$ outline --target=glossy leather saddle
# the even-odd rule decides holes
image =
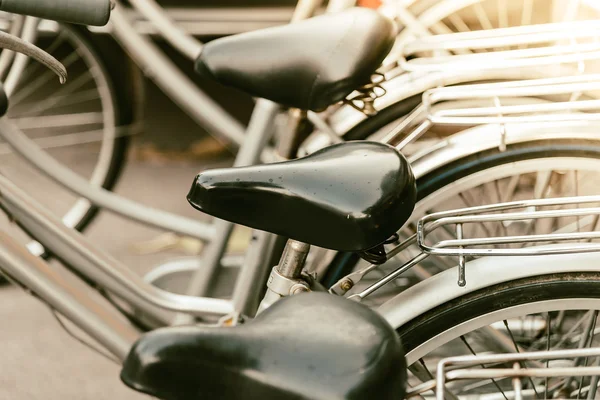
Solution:
[[[370,81],[371,76],[391,49],[396,35],[396,29],[392,22],[375,11],[363,8],[355,8],[338,13],[321,16],[289,25],[245,33],[213,41],[204,46],[203,50],[196,62],[196,71],[224,84],[238,88],[254,96],[268,99],[286,106],[310,110],[321,110],[343,99],[354,90]]]
[[[173,400],[218,399],[283,399],[287,400],[298,399],[332,400],[345,399],[403,399],[405,394],[406,368],[403,351],[395,331],[384,319],[367,307],[349,300],[324,293],[309,293],[286,298],[276,303],[250,323],[232,328],[215,328],[194,326],[164,328],[144,335],[133,347],[123,366],[121,378],[129,387],[162,399]]]
[[[319,151],[301,159],[272,164],[235,168],[208,170],[197,176],[188,195],[188,200],[194,207],[203,212],[228,221],[277,234],[321,247],[342,251],[363,251],[376,247],[396,233],[409,218],[416,202],[416,183],[409,163],[395,148],[376,142],[359,141],[338,144]]]

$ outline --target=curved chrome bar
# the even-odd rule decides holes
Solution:
[[[0,176],[0,205],[15,221],[47,247],[62,260],[113,294],[126,301],[135,309],[144,312],[165,324],[171,323],[161,318],[154,308],[200,315],[211,314],[224,315],[233,311],[232,302],[227,300],[186,296],[170,293],[157,288],[146,282],[127,267],[95,247],[90,241],[78,232],[66,226],[49,211],[45,209],[5,177]]]
[[[431,89],[425,92],[423,96],[423,103],[429,115],[429,120],[435,124],[462,124],[469,125],[495,123],[536,122],[541,122],[575,120],[600,120],[600,100],[577,100],[572,98],[567,101],[556,101],[540,103],[537,98],[544,96],[561,94],[570,95],[574,93],[587,94],[600,89],[600,74],[589,74],[509,82],[500,82],[489,84],[473,84]],[[438,110],[434,105],[441,102],[459,99],[484,100],[494,100],[494,106],[483,101],[474,106],[469,107]],[[516,105],[509,105],[505,103],[504,99],[512,96],[524,98],[524,103]]]

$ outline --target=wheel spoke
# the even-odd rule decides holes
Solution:
[[[469,32],[470,30],[468,26],[464,21],[462,18],[458,13],[455,13],[448,16],[448,19],[450,22],[458,32]]]
[[[521,174],[517,174],[519,175],[515,175],[511,176],[503,196],[501,202],[506,202],[511,201],[514,199],[514,195],[517,187],[521,178]]]
[[[507,320],[503,320],[503,322],[507,330],[507,331],[517,353],[520,353],[519,347],[510,328]],[[536,398],[540,398],[539,394],[536,389],[535,384],[530,376],[528,379],[531,384],[536,396]],[[519,362],[521,368],[526,369],[527,367],[525,362]]]
[[[532,21],[533,9],[533,0],[523,0],[523,7],[522,9],[520,25],[523,26],[530,25]]]
[[[598,375],[592,377],[588,390],[587,399],[589,400],[593,400],[595,397],[598,387],[599,378],[600,378]]]
[[[104,123],[104,115],[100,112],[81,112],[83,113],[60,114],[28,117],[12,118],[12,122],[16,124],[21,130],[54,128],[61,127],[59,128],[99,124]]]
[[[504,28],[508,27],[509,24],[508,19],[508,7],[507,0],[497,0],[498,8],[498,27],[500,28]]]
[[[419,362],[415,363],[409,367],[410,372],[422,382],[426,382],[430,380],[434,380],[435,378],[433,374],[429,370],[426,365],[424,360],[421,358]],[[448,388],[444,388],[445,399],[454,400],[458,400],[458,396],[454,395]]]
[[[473,348],[471,347],[466,338],[465,335],[461,335],[460,339],[465,345],[471,353],[472,355],[477,356],[477,355]],[[495,379],[492,378],[490,379],[496,387],[502,394],[505,399],[508,400],[508,398]],[[484,364],[480,364],[480,365],[483,369],[487,369],[486,368]]]
[[[98,142],[102,141],[103,137],[103,130],[93,130],[89,131],[81,132],[37,138],[33,140],[41,149],[50,149],[66,147]],[[8,145],[4,144],[0,144],[0,155],[13,154],[12,148]]]
[[[483,231],[485,236],[487,237],[491,237],[493,235],[482,221],[475,226],[479,226]],[[473,207],[473,203],[467,199],[465,193],[459,193],[458,197],[460,198],[467,207]]]
[[[494,28],[485,11],[481,3],[482,2],[478,2],[473,5],[474,11],[474,13],[483,29],[488,30],[494,29]]]
[[[44,72],[32,81],[28,83],[26,87],[20,89],[10,97],[12,107],[15,107],[22,103],[26,98],[35,93],[43,86],[56,78],[53,72],[45,69]],[[80,58],[77,53],[73,53],[60,62],[67,68]],[[22,82],[26,82],[29,77],[27,73],[24,73],[20,80]]]
[[[589,348],[592,344],[594,339],[594,334],[596,324],[597,320],[598,313],[597,309],[593,314],[592,322],[590,330],[585,332],[585,347]],[[583,382],[583,375],[579,379],[578,388],[578,392],[577,399],[581,399],[580,398],[582,392]],[[583,367],[586,367],[588,363],[588,357],[585,358],[583,362]],[[575,365],[578,366],[577,363],[578,360],[576,360]]]
[[[536,175],[536,180],[534,188],[534,199],[543,199],[547,197],[550,192],[550,184],[553,172],[554,171],[539,171]],[[528,222],[525,231],[525,235],[528,235],[532,233],[535,233],[538,222],[538,219],[533,219]],[[556,218],[552,218],[548,219],[548,224],[553,224]],[[524,247],[526,243],[522,243],[520,247]]]
[[[550,336],[551,330],[552,319],[550,311],[547,313],[546,322],[546,330],[547,334],[546,339],[546,350],[548,351],[550,350],[551,340],[551,334]],[[544,394],[544,399],[548,399],[548,377],[545,377]],[[546,368],[550,367],[549,366],[549,360],[547,360],[546,363]]]
[[[559,341],[555,346],[552,347],[555,349],[560,348],[571,336],[580,326],[581,324],[585,322],[585,320],[590,318],[593,311],[589,311],[583,315],[570,329]]]
[[[64,107],[65,106],[83,103],[84,102],[96,100],[100,98],[99,94],[96,89],[90,89],[88,90],[82,91],[75,94],[66,94],[52,97],[42,104],[36,109],[31,110],[31,113],[27,112],[26,115],[40,115],[45,111],[49,110],[58,106]]]

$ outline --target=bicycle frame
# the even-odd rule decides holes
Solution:
[[[272,235],[260,233],[252,246],[236,283],[232,301],[207,298],[175,295],[156,289],[130,273],[125,267],[96,249],[80,235],[68,229],[5,179],[0,179],[0,203],[26,230],[46,243],[51,250],[80,273],[93,279],[127,302],[164,323],[170,322],[159,310],[169,310],[194,315],[226,315],[233,312],[242,312],[252,307],[252,297],[256,292],[256,286],[265,283],[256,277],[264,276],[266,269],[265,256],[274,241]],[[91,304],[91,297],[83,291],[72,288],[50,271],[46,263],[30,255],[10,238],[0,244],[0,257],[8,273],[33,291],[92,335],[121,359],[136,335],[127,322]],[[146,208],[90,185],[52,159],[6,120],[0,120],[0,133],[18,152],[41,171],[76,193],[107,209],[127,217],[182,234],[203,239],[217,238],[207,252],[208,270],[215,271],[232,226],[224,221],[210,227],[172,214]],[[258,161],[265,143],[274,129],[273,118],[278,106],[266,101],[259,101],[235,165],[249,164]],[[445,163],[449,158],[434,158],[430,152],[428,165],[421,168],[426,170]],[[198,285],[200,291],[210,283],[211,271]],[[82,307],[74,309],[69,306],[72,301]],[[479,151],[471,145],[470,152]],[[117,25],[121,22],[117,10]],[[168,64],[157,64],[169,69]],[[128,28],[122,28],[124,35]]]
[[[164,292],[149,285],[123,266],[95,248],[80,234],[64,226],[51,214],[38,205],[6,179],[0,176],[0,206],[27,231],[48,243],[48,247],[80,274],[91,278],[116,296],[157,319],[164,319],[157,309],[175,310],[197,315],[208,313],[215,315],[225,315],[234,310],[247,293],[252,293],[257,282],[247,278],[261,274],[257,269],[247,268],[241,272],[232,301],[176,295]],[[91,294],[89,288],[74,276],[62,277],[63,267],[49,267],[46,262],[32,255],[7,234],[0,232],[0,262],[7,274],[24,285],[109,349],[115,356],[122,360],[131,344],[139,333],[109,306],[100,304]],[[465,293],[493,284],[535,275],[573,271],[597,271],[600,264],[600,253],[586,253],[554,256],[542,259],[535,257],[525,259],[510,257],[482,258],[466,264],[471,278],[469,286],[461,288],[448,276],[457,273],[452,269],[435,276],[404,292],[382,306],[378,311],[394,326],[398,326],[425,311]],[[249,254],[248,260],[259,254]],[[529,268],[522,268],[526,261]]]

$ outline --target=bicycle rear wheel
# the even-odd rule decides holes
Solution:
[[[508,353],[531,351],[569,349],[598,346],[597,336],[600,332],[596,324],[600,303],[600,274],[596,272],[584,272],[537,276],[499,284],[462,296],[428,311],[396,329],[404,344],[411,373],[409,380],[412,386],[435,377],[435,366],[441,358],[452,356],[481,354],[485,352]],[[543,378],[524,380],[524,395],[528,398],[574,398],[587,398],[586,388],[590,384],[590,377],[581,380],[564,378],[547,381]],[[460,382],[446,386],[447,397],[469,395],[475,398],[492,392],[498,394],[499,398],[511,398],[512,385],[511,379],[501,379]],[[581,361],[589,365],[598,361],[591,358]],[[565,366],[573,366],[572,360],[564,360]],[[592,338],[586,342],[580,340],[582,336]],[[527,368],[527,362],[521,366]]]
[[[125,163],[131,125],[135,117],[134,80],[126,58],[119,52],[107,53],[106,48],[99,46],[86,28],[63,24],[54,26],[51,32],[41,30],[36,44],[54,56],[68,68],[70,78],[62,87],[52,74],[37,63],[30,62],[22,72],[10,97],[10,107],[8,116],[25,134],[56,159],[89,180],[91,184],[110,190],[114,187]],[[99,210],[86,200],[73,195],[57,184],[43,177],[33,168],[14,154],[6,143],[0,143],[0,160],[3,173],[52,211],[62,218],[65,224],[81,231],[91,222]],[[40,254],[44,249],[35,245],[35,251]],[[111,58],[112,66],[106,61]]]

